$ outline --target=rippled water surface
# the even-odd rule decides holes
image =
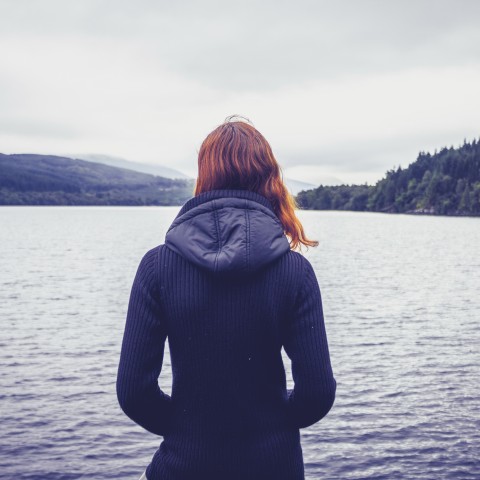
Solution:
[[[305,253],[315,268],[320,285],[332,363],[338,385],[335,405],[324,420],[301,432],[307,479],[480,479],[480,219],[377,214],[373,213],[298,211],[309,237],[320,240],[320,246]],[[116,400],[115,379],[129,292],[138,263],[146,250],[164,241],[165,233],[180,207],[1,207],[0,212],[0,422],[0,479],[138,479],[162,439],[133,424],[121,411]],[[160,385],[170,393],[171,372],[167,347]]]

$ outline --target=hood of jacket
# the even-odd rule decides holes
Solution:
[[[169,248],[201,268],[219,274],[233,274],[242,276],[257,271],[286,253],[291,248],[279,219],[276,215],[270,201],[265,197],[249,190],[229,189],[207,191],[191,198],[184,204],[166,233],[165,243]]]

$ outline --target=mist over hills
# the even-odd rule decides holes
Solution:
[[[107,155],[97,154],[83,154],[81,155],[69,156],[69,158],[86,160],[87,161],[96,162],[127,169],[173,179],[176,178],[187,179],[191,179],[193,178],[177,170],[165,166],[141,163]],[[313,188],[317,186],[314,184],[289,178],[284,178],[285,183],[292,195],[296,195],[299,191]]]
[[[191,179],[191,177],[179,171],[162,165],[150,164],[135,162],[122,158],[101,154],[78,154],[74,155],[67,155],[68,158],[77,159],[93,162],[136,171],[166,178],[175,179]]]

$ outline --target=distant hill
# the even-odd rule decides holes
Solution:
[[[180,205],[193,195],[194,180],[170,179],[98,163],[56,156],[26,154],[0,155],[0,205]]]
[[[474,140],[470,143],[465,142],[457,148],[443,148],[433,154],[420,152],[416,161],[404,169],[400,167],[387,171],[385,176],[374,185],[357,185],[321,186],[311,190],[299,192],[296,198],[300,207],[304,209],[369,211],[396,213],[421,213],[443,215],[461,215],[480,216],[480,141]]]
[[[290,192],[293,196],[296,196],[300,191],[313,188],[315,187],[315,185],[310,183],[305,182],[287,178],[284,178],[284,182]]]
[[[190,177],[177,170],[165,166],[135,162],[121,158],[107,155],[97,154],[78,154],[76,155],[69,155],[66,157],[70,158],[84,160],[92,162],[101,163],[112,166],[136,171],[166,178],[175,179],[189,179]]]

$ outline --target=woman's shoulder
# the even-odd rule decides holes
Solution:
[[[164,243],[162,243],[150,248],[142,253],[141,255],[142,259],[147,260],[152,260],[159,257],[164,251],[166,246]]]
[[[156,258],[158,256],[161,245],[157,245],[157,246],[141,251],[139,255],[140,263],[148,263],[153,262]]]
[[[286,261],[291,262],[292,265],[300,269],[301,270],[303,270],[307,268],[313,268],[311,263],[309,259],[303,254],[295,250],[290,250],[286,253],[285,257]]]
[[[164,244],[160,244],[143,251],[139,255],[139,270],[149,271],[152,276],[156,275],[156,271],[161,260],[162,253],[164,249],[165,245]]]

